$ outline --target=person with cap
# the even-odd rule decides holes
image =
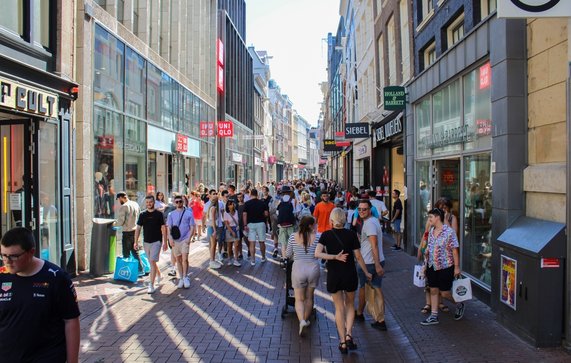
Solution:
[[[135,233],[137,225],[137,221],[140,213],[140,209],[138,204],[127,197],[127,193],[124,191],[120,191],[116,194],[116,198],[121,205],[116,213],[117,217],[115,224],[116,227],[121,227],[122,231],[122,248],[123,258],[127,258],[131,255],[138,260],[139,268],[139,272],[143,273],[143,267],[142,262],[139,256],[138,251],[135,247],[136,243],[135,237]]]
[[[292,195],[292,191],[290,187],[286,185],[281,187],[281,199],[276,208],[277,216],[278,238],[279,245],[281,246],[282,256],[286,257],[286,248],[288,243],[289,237],[293,234],[296,220],[295,213],[296,208],[295,204],[295,200]]]

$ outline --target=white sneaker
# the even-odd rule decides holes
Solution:
[[[267,261],[266,257],[265,256],[261,258],[261,262],[264,263]]]
[[[188,289],[190,286],[190,281],[188,277],[184,277],[183,280],[183,285],[185,289]]]
[[[225,264],[228,266],[232,266],[233,264],[233,263],[232,259],[228,259],[228,262]]]
[[[223,255],[221,252],[217,254],[217,261],[221,263],[223,263],[224,260]]]
[[[156,284],[159,285],[161,284],[161,275],[157,275],[156,278]]]
[[[233,263],[233,266],[240,267],[241,265],[241,263],[237,260],[235,259]]]
[[[209,266],[210,269],[220,269],[221,267],[221,265],[216,261],[210,261]]]
[[[251,265],[251,266],[255,266],[256,264],[256,263],[255,259],[253,259],[250,261]]]
[[[178,289],[182,289],[184,287],[184,283],[183,278],[179,278],[179,281],[177,287]]]
[[[301,320],[299,324],[299,335],[301,336],[303,332],[303,329],[308,326],[309,326],[309,321],[303,320]]]
[[[147,290],[147,294],[153,294],[156,290],[153,285],[149,285],[149,286]]]

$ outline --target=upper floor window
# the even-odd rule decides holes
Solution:
[[[464,35],[464,13],[461,13],[447,28],[447,42],[448,48],[452,46],[458,42]]]
[[[492,13],[497,10],[497,0],[480,0],[480,7],[481,19],[483,19]]]
[[[427,46],[426,46],[422,52],[421,56],[422,58],[421,71],[427,68],[436,61],[436,44],[434,40]]]
[[[48,0],[4,0],[2,3],[3,6],[0,12],[0,33],[13,40],[19,39],[36,47],[40,47],[48,50],[52,47],[50,30],[55,27],[51,26],[52,12],[52,1]]]
[[[419,12],[420,17],[419,22],[420,22],[425,19],[430,15],[433,13],[433,5],[432,0],[419,0],[420,11]]]

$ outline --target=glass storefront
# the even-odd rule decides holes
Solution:
[[[169,75],[148,61],[102,27],[96,24],[94,46],[94,105],[93,114],[94,180],[93,184],[94,212],[96,217],[114,218],[115,192],[125,189],[132,200],[143,201],[146,194],[156,190],[160,171],[164,169],[165,182],[162,186],[165,192],[188,190],[187,184],[210,183],[214,182],[214,138],[198,139],[199,121],[214,121],[215,110]],[[197,147],[198,155],[187,155],[177,150],[174,142],[156,152],[149,147],[149,128],[160,129],[162,135],[174,140],[177,134],[187,137],[192,145]],[[249,144],[242,142],[232,147],[237,149],[248,148]],[[192,162],[187,157],[193,156]]]
[[[458,237],[460,242],[462,271],[489,287],[491,282],[490,272],[491,256],[492,191],[491,132],[492,130],[489,67],[489,61],[477,67],[468,73],[455,79],[437,91],[425,97],[415,104],[414,109],[416,124],[416,150],[415,185],[418,191],[415,201],[415,238],[417,245],[424,232],[427,219],[427,211],[431,209],[437,199],[446,196],[452,203],[452,211],[459,221]]]

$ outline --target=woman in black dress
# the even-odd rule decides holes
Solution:
[[[357,349],[352,337],[352,329],[355,317],[354,300],[358,284],[355,260],[356,259],[363,271],[367,271],[364,261],[360,252],[360,244],[356,233],[343,227],[346,221],[345,212],[340,208],[336,208],[331,211],[330,220],[334,229],[324,232],[321,236],[315,252],[315,258],[328,260],[327,267],[327,290],[332,296],[335,307],[335,320],[340,339],[339,350],[346,355],[348,349]],[[366,273],[368,279],[372,278],[372,274]]]

